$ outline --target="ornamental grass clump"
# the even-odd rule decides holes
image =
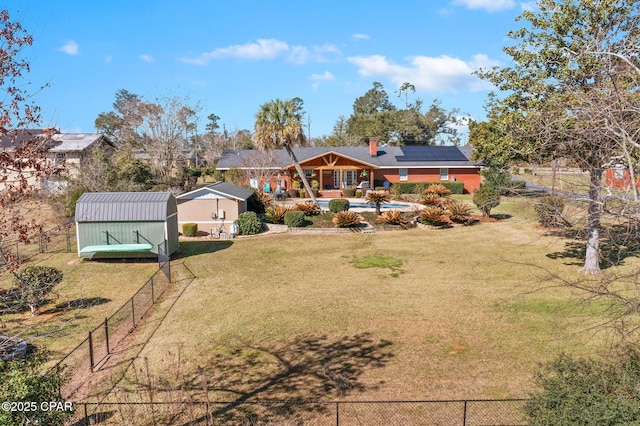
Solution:
[[[398,225],[406,229],[408,226],[408,222],[406,218],[403,213],[399,210],[388,210],[379,215],[376,220],[380,222],[392,225]]]
[[[449,200],[446,204],[446,212],[452,222],[457,223],[467,223],[470,221],[472,213],[471,207],[467,204],[456,200]]]
[[[443,202],[443,198],[440,196],[434,193],[423,193],[423,196],[418,202],[423,205],[430,206],[442,206]]]
[[[439,196],[440,197],[447,197],[451,195],[451,190],[450,190],[443,185],[441,184],[434,184],[427,187],[428,188],[423,191],[423,194],[435,194]]]
[[[438,206],[428,206],[423,209],[420,212],[417,220],[421,223],[427,225],[435,226],[439,226],[443,225],[447,223],[446,215],[444,209]]]
[[[318,204],[314,202],[309,201],[307,202],[299,203],[295,204],[294,208],[295,210],[303,212],[305,216],[312,216],[321,214],[321,210]]]
[[[368,191],[366,198],[366,202],[370,204],[374,204],[375,206],[376,214],[379,215],[381,214],[381,204],[390,202],[390,195],[385,191]]]
[[[265,221],[276,224],[281,224],[284,222],[284,218],[285,214],[294,208],[291,206],[276,205],[267,208],[265,212]]]
[[[347,211],[341,211],[336,213],[332,220],[336,228],[341,228],[354,227],[360,225],[360,216],[357,212]]]

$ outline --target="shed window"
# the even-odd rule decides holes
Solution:
[[[408,179],[408,169],[406,168],[400,168],[399,171],[399,181],[407,181]]]
[[[56,153],[55,164],[57,165],[63,165],[66,159],[66,153]]]

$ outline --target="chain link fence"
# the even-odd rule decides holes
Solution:
[[[405,425],[457,426],[502,425],[526,425],[521,409],[526,400],[520,399],[503,399],[499,400],[455,400],[441,401],[435,400],[413,401],[337,401],[333,402],[289,401],[197,402],[192,401],[172,402],[108,402],[98,403],[84,402],[75,404],[74,426],[100,424],[108,425],[125,424],[150,425],[190,424],[207,425],[227,424],[248,425],[366,425],[370,426]]]
[[[98,369],[100,364],[107,358],[111,351],[126,335],[134,330],[145,315],[169,286],[171,282],[171,271],[169,259],[159,263],[159,268],[134,295],[113,314],[89,332],[87,338],[56,364],[56,367],[63,367],[72,374],[72,379],[61,388],[62,395],[69,395],[79,388],[82,383],[73,377],[84,377]]]
[[[29,243],[12,240],[0,242],[2,250],[11,255],[11,257],[23,262],[39,254],[45,253],[64,252],[71,252],[75,247],[75,227],[73,222],[69,222],[57,226],[51,229],[29,237]],[[4,266],[6,260],[0,255],[0,266]]]

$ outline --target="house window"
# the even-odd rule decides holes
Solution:
[[[614,172],[614,178],[618,180],[622,180],[624,177],[624,167],[619,165],[615,167]]]
[[[447,181],[449,178],[449,172],[448,168],[440,168],[440,180],[443,181]]]
[[[312,178],[316,176],[314,170],[315,169],[309,168],[304,168],[303,170],[306,178]]]
[[[56,153],[55,163],[56,165],[60,165],[64,164],[66,157],[66,153]]]
[[[406,168],[400,168],[399,171],[399,181],[407,181],[408,179],[408,169]]]

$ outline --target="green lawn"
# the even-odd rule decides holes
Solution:
[[[87,337],[88,331],[93,329],[118,309],[151,277],[158,267],[156,261],[135,262],[109,261],[81,261],[75,253],[45,253],[35,257],[28,263],[55,267],[63,271],[63,281],[54,288],[54,292],[40,308],[38,315],[33,316],[26,310],[14,313],[5,313],[0,316],[0,334],[17,335],[38,348],[49,350],[51,361],[57,361]],[[12,288],[14,284],[12,275],[4,271],[0,276],[0,291]]]
[[[154,400],[190,397],[204,399],[202,382],[208,384],[207,398],[214,400],[277,399],[458,399],[527,397],[536,365],[562,351],[590,355],[602,347],[600,340],[585,332],[585,314],[595,314],[596,307],[574,304],[567,289],[540,290],[545,284],[546,270],[570,278],[581,276],[573,261],[544,255],[564,250],[564,240],[547,236],[530,220],[531,208],[508,198],[494,212],[501,222],[439,230],[417,229],[369,234],[292,235],[284,234],[228,241],[182,242],[183,257],[174,263],[183,262],[196,276],[172,302],[170,310],[150,319],[155,331],[144,335],[148,340],[136,354],[137,358],[118,384],[114,399],[147,398],[139,391],[155,383]]]

